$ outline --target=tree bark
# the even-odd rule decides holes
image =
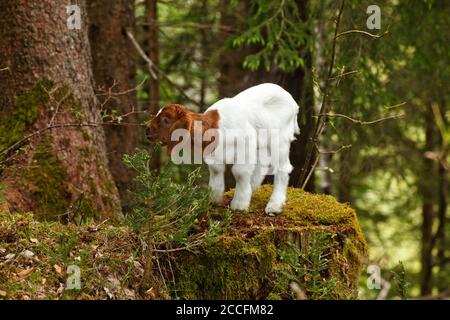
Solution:
[[[148,32],[148,55],[150,59],[154,64],[154,65],[159,67],[159,48],[158,25],[158,21],[157,0],[147,0],[146,5],[147,3]],[[160,74],[156,73],[158,77],[153,77],[150,74],[149,89],[149,113],[155,115],[160,108],[160,82],[159,80]],[[153,147],[152,154],[151,167],[156,170],[159,170],[161,163],[161,154],[159,149],[154,149]]]
[[[422,175],[422,179],[420,189],[423,201],[422,208],[422,227],[421,225],[422,239],[421,266],[421,295],[431,295],[433,275],[432,270],[433,265],[432,256],[433,245],[432,241],[433,235],[433,231],[434,209],[433,204],[435,188],[433,188],[433,177],[436,177],[434,160],[426,158],[424,158],[423,169],[425,176]],[[434,118],[431,110],[428,110],[425,116],[426,120],[426,140],[425,144],[426,151],[431,151],[435,150],[436,144],[436,136]]]
[[[440,164],[439,169],[439,196],[438,219],[438,229],[436,233],[436,237],[437,251],[436,258],[438,269],[438,281],[437,286],[440,292],[442,292],[448,289],[448,282],[446,278],[446,273],[448,269],[447,263],[445,260],[445,256],[447,248],[447,239],[445,230],[447,223],[448,194],[448,172],[444,166]]]
[[[43,0],[38,3],[25,0],[0,1],[0,60],[10,71],[0,73],[0,109],[3,113],[0,128],[4,128],[2,148],[20,139],[27,134],[57,123],[97,123],[101,121],[96,97],[92,85],[91,55],[89,42],[85,0],[77,1],[81,14],[81,29],[69,29],[67,23],[66,1]],[[121,215],[117,191],[108,168],[104,132],[101,126],[76,126],[47,130],[45,134],[38,135],[17,153],[10,155],[3,165],[0,182],[6,186],[5,197],[11,211],[31,211],[46,218],[75,215],[109,218]]]
[[[448,261],[446,261],[446,254],[448,246],[447,242],[446,229],[448,225],[447,211],[448,209],[448,169],[443,163],[439,163],[439,185],[438,208],[438,227],[435,235],[433,239],[433,246],[437,246],[436,260],[438,269],[437,278],[437,287],[440,292],[445,292],[448,288],[447,273],[448,275]],[[440,138],[440,142],[442,146],[440,151],[445,159],[445,158],[448,153],[448,145],[445,137],[441,134]],[[440,110],[441,114],[445,114],[445,102],[442,101]],[[448,122],[443,118],[445,128],[448,127]]]
[[[126,0],[111,1],[107,0],[92,0],[87,2],[89,18],[89,36],[93,61],[93,73],[96,86],[102,92],[111,88],[115,92],[124,92],[136,87],[135,76],[136,67],[135,60],[135,51],[126,34],[127,29],[134,30],[134,6],[133,2]],[[129,200],[129,191],[134,175],[133,171],[126,167],[122,161],[123,155],[133,153],[138,142],[141,131],[138,126],[106,126],[105,130],[107,153],[109,161],[109,167],[120,194],[122,206],[126,207]],[[111,114],[124,115],[137,110],[136,90],[126,94],[111,98],[103,95],[100,99],[104,106],[102,111]],[[131,114],[122,121],[135,123],[139,121],[137,114]]]

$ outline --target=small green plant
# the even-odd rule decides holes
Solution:
[[[193,169],[188,175],[185,183],[175,183],[173,180],[175,168],[170,164],[157,172],[150,168],[151,158],[146,150],[137,148],[134,155],[124,155],[124,163],[138,173],[135,179],[136,189],[131,192],[131,212],[126,217],[127,223],[136,231],[151,232],[154,243],[160,243],[169,242],[176,245],[187,245],[194,225],[198,224],[200,215],[207,213],[210,208],[210,189],[205,185],[197,182],[201,179],[200,168]]]
[[[280,260],[288,264],[290,269],[281,271],[288,283],[301,283],[303,291],[305,292],[308,299],[314,300],[331,298],[330,295],[335,288],[336,283],[333,279],[328,277],[327,271],[329,268],[329,262],[331,258],[333,242],[329,234],[318,233],[308,236],[306,243],[305,250],[301,250],[296,244],[289,242],[282,248],[278,249],[278,256]]]
[[[402,300],[406,300],[408,295],[408,288],[410,284],[409,283],[406,279],[406,273],[405,268],[402,261],[399,261],[398,265],[391,271],[393,275],[394,281],[395,282],[398,293]]]

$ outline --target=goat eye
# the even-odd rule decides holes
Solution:
[[[165,126],[167,126],[171,123],[171,119],[167,117],[162,117],[161,119],[161,123]]]

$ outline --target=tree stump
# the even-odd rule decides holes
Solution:
[[[172,288],[180,299],[351,299],[357,298],[358,280],[367,255],[367,246],[354,210],[347,204],[338,203],[333,196],[312,194],[293,188],[288,188],[288,199],[283,211],[279,216],[271,217],[263,212],[272,191],[272,185],[263,185],[254,193],[249,211],[243,212],[234,212],[229,225],[214,243],[202,245],[193,252],[187,251],[172,253]],[[227,208],[215,208],[209,215],[209,219],[216,219],[224,214]],[[234,190],[225,194],[226,201],[230,201]]]

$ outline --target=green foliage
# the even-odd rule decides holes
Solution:
[[[77,244],[78,238],[77,234],[74,232],[70,233],[63,233],[59,236],[56,249],[55,252],[57,255],[57,259],[55,263],[60,261],[65,262],[70,258],[70,252],[74,249]]]
[[[195,1],[187,2],[183,0],[175,0],[170,2],[158,1],[158,31],[160,35],[159,49],[160,53],[160,67],[168,77],[160,77],[160,100],[162,105],[176,101],[181,102],[189,107],[198,108],[198,104],[205,109],[216,97],[216,85],[217,71],[215,62],[221,43],[217,41],[218,36],[220,1],[216,0]],[[145,2],[141,2],[137,5],[136,14],[138,23],[147,20],[145,13]],[[146,66],[138,71],[138,81],[144,79],[148,70]],[[151,99],[144,87],[138,93],[139,97],[145,99]],[[198,102],[196,106],[187,100],[182,91],[193,97]],[[178,85],[178,89],[170,83],[169,78]],[[200,96],[192,94],[199,91]],[[146,29],[141,31],[145,33]]]
[[[301,12],[297,2],[293,0],[280,0],[274,1],[256,0],[252,0],[251,16],[248,19],[248,28],[237,37],[233,39],[232,46],[237,47],[245,45],[258,47],[259,51],[246,57],[243,63],[244,68],[247,68],[253,71],[259,69],[261,65],[268,71],[275,64],[283,71],[291,71],[303,66],[304,62],[301,53],[311,49],[312,43],[312,37],[309,30],[308,22],[302,19],[303,12]]]
[[[26,168],[22,175],[31,183],[31,195],[37,206],[34,213],[44,219],[57,219],[64,215],[70,206],[70,194],[66,185],[67,177],[67,171],[61,160],[54,155],[52,150],[50,136],[42,138],[34,153],[32,165]]]
[[[137,231],[150,228],[156,243],[169,241],[175,244],[186,244],[193,226],[198,223],[200,215],[206,213],[210,207],[210,192],[207,186],[196,184],[200,177],[198,168],[191,172],[184,184],[172,182],[173,166],[167,166],[158,173],[150,169],[150,155],[146,150],[137,148],[134,155],[124,155],[124,163],[138,174],[135,179],[136,189],[132,191],[131,208],[132,212],[126,216],[127,223]]]
[[[31,213],[24,214],[5,212],[0,211],[0,243],[2,264],[0,268],[0,290],[6,292],[6,299],[112,299],[138,299],[138,294],[135,288],[142,275],[142,261],[138,252],[143,252],[142,243],[130,229],[124,226],[117,226],[108,221],[102,224],[96,223],[83,224],[79,226],[73,223],[65,224],[52,221],[37,221]],[[63,288],[69,275],[66,268],[71,265],[79,266],[81,273],[81,289],[68,290]],[[32,269],[29,275],[25,277],[17,277],[17,273],[28,268]],[[27,250],[35,255],[30,258],[19,254]],[[5,261],[4,256],[12,253],[15,257]]]
[[[6,149],[23,138],[27,129],[37,118],[40,108],[48,102],[48,95],[46,91],[49,90],[53,86],[53,82],[45,80],[36,83],[29,91],[21,95],[17,96],[15,106],[11,114],[0,120],[0,152]]]
[[[398,266],[393,270],[392,271],[394,277],[394,281],[399,295],[401,299],[406,300],[408,296],[408,287],[411,285],[407,282],[406,277],[406,273],[405,268],[402,261],[399,261]]]
[[[332,249],[336,246],[330,234],[323,233],[313,233],[308,237],[304,246],[305,250],[303,251],[295,243],[289,242],[284,246],[278,249],[279,259],[290,267],[279,270],[288,282],[294,282],[301,285],[306,297],[313,300],[332,298],[336,287],[336,279],[329,276],[329,271],[330,267],[329,262],[333,259],[332,254]]]
[[[297,298],[290,289],[290,284],[294,282],[300,286],[308,299],[349,299],[357,297],[356,287],[367,250],[354,213],[350,215],[346,205],[341,205],[328,196],[310,194],[294,188],[289,188],[289,196],[284,210],[279,216],[268,218],[261,213],[270,196],[271,186],[265,185],[255,191],[249,211],[240,213],[235,212],[231,218],[230,227],[222,231],[215,241],[211,243],[205,242],[194,252],[185,251],[174,254],[175,281],[168,287],[175,297],[183,299],[268,299],[288,299]],[[315,202],[316,206],[311,210],[310,221],[304,222],[304,202]],[[211,208],[211,215],[221,213],[225,208]],[[232,195],[232,191],[225,195],[227,201]],[[301,202],[295,198],[301,193]],[[330,220],[325,219],[326,214],[331,216]],[[339,215],[348,219],[336,219]],[[318,201],[317,197],[322,197],[323,201]],[[330,211],[332,204],[336,208]],[[331,225],[325,221],[334,221]],[[169,277],[166,282],[171,282]]]

